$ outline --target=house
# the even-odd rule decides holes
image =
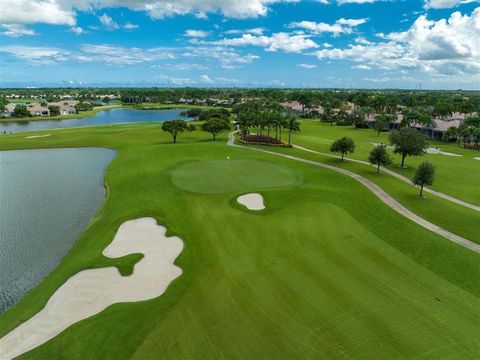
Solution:
[[[9,103],[5,105],[5,110],[1,111],[0,113],[0,117],[7,118],[13,117],[12,116],[12,115],[17,104],[13,103]]]
[[[77,100],[71,100],[67,101],[54,102],[47,104],[50,106],[57,106],[59,107],[60,115],[67,115],[76,114],[76,110],[75,106],[79,103]]]
[[[27,105],[27,110],[29,111],[32,116],[48,116],[50,115],[50,111],[48,107],[49,106],[42,106],[41,104],[37,103],[32,103]]]
[[[436,140],[442,140],[445,132],[452,127],[458,128],[463,122],[468,115],[463,113],[454,113],[447,117],[435,117],[433,120],[433,126],[425,127],[421,124],[414,122],[409,125],[413,128],[415,128],[425,134],[428,138]],[[403,114],[397,113],[396,115],[396,119],[390,123],[389,128],[391,130],[397,130],[399,129],[404,117]],[[370,114],[365,120],[368,127],[373,127],[375,120],[375,114]]]

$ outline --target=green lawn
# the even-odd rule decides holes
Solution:
[[[407,168],[399,168],[400,157],[395,154],[393,164],[389,168],[412,179],[416,167],[421,161],[428,160],[436,166],[436,176],[432,188],[475,204],[480,205],[480,162],[473,157],[479,157],[480,153],[475,151],[462,149],[454,143],[449,143],[429,141],[429,147],[439,148],[443,151],[461,155],[461,157],[456,157],[437,154],[427,154],[421,157],[406,158]],[[388,144],[388,132],[382,132],[378,138],[376,131],[369,129],[356,129],[352,127],[331,126],[328,124],[324,124],[317,120],[303,120],[300,133],[294,136],[293,143],[321,152],[329,152],[330,145],[334,140],[343,136],[348,136],[354,139],[356,144],[355,153],[347,156],[368,162],[368,155],[374,146],[370,143],[381,143]]]
[[[198,161],[185,164],[175,169],[172,173],[172,180],[173,184],[180,188],[188,191],[206,194],[227,193],[242,191],[255,191],[260,189],[279,188],[298,185],[302,183],[302,178],[300,174],[288,168],[282,167],[272,163],[258,160],[238,160],[229,159],[225,160]]]
[[[354,180],[328,170],[244,149],[227,147],[225,134],[216,142],[209,141],[210,135],[197,132],[190,139],[184,134],[175,146],[157,124],[145,123],[59,130],[49,137],[25,140],[26,133],[1,138],[0,149],[51,147],[99,146],[116,149],[117,155],[107,170],[108,198],[94,221],[55,270],[42,283],[15,306],[0,316],[0,335],[33,315],[68,277],[85,268],[117,265],[127,274],[138,255],[115,260],[102,257],[101,251],[111,241],[118,226],[127,219],[152,215],[173,234],[181,236],[186,246],[177,262],[184,272],[161,297],[144,302],[116,304],[97,315],[74,325],[52,340],[23,357],[33,359],[154,359],[223,358],[274,359],[310,358],[323,359],[465,359],[480,357],[480,265],[480,256],[440,237],[401,217]],[[267,209],[256,214],[235,205],[236,196],[247,191],[260,191],[265,197]]]

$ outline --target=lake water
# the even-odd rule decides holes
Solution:
[[[98,112],[95,116],[86,118],[78,119],[40,120],[9,122],[0,122],[0,133],[7,132],[26,132],[40,130],[97,125],[104,125],[122,123],[148,121],[162,121],[176,119],[182,119],[186,120],[190,118],[179,116],[183,109],[160,110],[146,110],[124,109],[113,109],[111,110]]]
[[[48,149],[9,151],[0,151],[0,312],[3,312],[17,301],[27,292],[40,283],[43,278],[52,271],[64,255],[69,251],[75,240],[86,228],[103,202],[105,196],[104,181],[104,171],[116,154],[113,150],[97,148],[81,148],[77,149]]]

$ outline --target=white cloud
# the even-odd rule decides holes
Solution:
[[[28,35],[28,36],[35,35],[36,35],[35,31],[24,26],[25,25],[17,24],[3,24],[1,25],[0,26],[6,30],[0,33],[0,34],[11,37],[16,37]]]
[[[123,26],[124,29],[129,30],[134,30],[139,28],[139,26],[135,24],[129,23],[131,22],[126,22]]]
[[[367,65],[363,64],[358,64],[360,65],[351,66],[352,69],[367,70],[371,70],[371,67]]]
[[[274,52],[278,50],[282,50],[286,52],[300,52],[307,49],[318,48],[318,45],[306,35],[300,34],[293,35],[285,32],[281,32],[279,33],[275,33],[270,36],[255,36],[251,34],[243,34],[242,37],[236,38],[225,39],[213,42],[214,44],[232,46],[258,46],[266,48],[266,50]]]
[[[115,30],[119,28],[119,26],[110,16],[105,13],[103,15],[99,16],[99,19],[103,26],[108,30]]]
[[[88,44],[81,45],[81,52],[73,54],[71,58],[80,62],[99,62],[111,65],[116,65],[121,66],[167,59],[174,59],[175,55],[169,49],[159,48],[142,49],[140,48],[128,48],[105,44],[100,45]]]
[[[74,26],[76,23],[75,14],[70,3],[51,0],[0,0],[0,23],[5,24],[30,24],[39,23]]]
[[[447,19],[441,19],[437,21],[428,20],[425,15],[420,16],[407,31],[381,35],[384,41],[374,43],[362,38],[357,38],[355,43],[343,48],[324,49],[314,52],[319,59],[343,59],[362,63],[370,67],[375,67],[392,70],[415,69],[437,75],[474,76],[479,80],[480,68],[480,8],[476,8],[470,15],[463,15],[459,12],[455,12]]]
[[[302,64],[297,64],[298,67],[301,67],[307,69],[311,69],[316,68],[316,65],[312,64],[300,63]]]
[[[425,0],[425,2],[424,7],[427,9],[431,8],[435,9],[439,9],[450,8],[463,4],[472,3],[476,3],[480,2],[480,1],[476,0]]]
[[[196,58],[204,60],[210,60],[216,63],[219,63],[222,68],[229,69],[233,69],[251,63],[255,60],[260,58],[259,56],[250,54],[243,55],[230,48],[219,46],[199,46],[195,47],[191,47],[185,48],[183,52],[178,56],[185,58]]]
[[[189,78],[169,78],[170,83],[177,86],[185,86],[194,85],[198,82]]]
[[[168,63],[170,64],[160,64],[152,65],[151,68],[154,69],[170,70],[181,71],[202,70],[209,68],[205,65],[196,63],[178,63],[174,64]]]
[[[201,75],[200,77],[201,81],[208,83],[213,83],[214,81],[212,79],[211,80],[209,76],[205,74],[206,75]]]
[[[209,64],[227,69],[234,69],[253,62],[261,57],[256,55],[240,53],[231,48],[220,46],[213,46],[161,47],[144,49],[135,47],[130,48],[108,44],[84,44],[76,51],[70,51],[63,49],[48,47],[35,47],[14,45],[8,46],[0,46],[0,52],[25,60],[34,65],[43,64],[53,64],[66,61],[82,63],[91,63],[95,62],[115,66],[122,66],[176,59],[190,59],[193,63],[162,64],[152,64],[152,68],[176,70],[196,70],[207,69]],[[206,62],[206,64],[194,63],[194,61]]]
[[[259,36],[259,35],[263,35],[263,34],[266,30],[266,29],[261,27],[257,27],[257,28],[244,29],[244,30],[237,29],[233,29],[225,31],[224,34],[230,35],[245,34],[247,33]]]
[[[358,4],[373,3],[377,1],[382,1],[380,0],[337,0],[337,3],[341,5],[346,4],[351,4],[353,3]]]
[[[185,31],[184,36],[196,38],[201,38],[206,37],[208,36],[208,32],[200,30],[194,30],[190,29]]]
[[[56,25],[67,25],[71,27],[76,26],[76,12],[81,11],[89,11],[93,9],[112,8],[128,8],[133,10],[147,12],[153,19],[159,19],[170,16],[192,14],[205,18],[208,13],[218,13],[230,18],[254,18],[268,14],[270,4],[281,2],[288,2],[292,0],[205,0],[201,1],[193,0],[78,0],[0,0],[0,24],[31,24],[40,23]],[[111,24],[110,28],[115,25]]]
[[[80,27],[76,26],[76,27],[69,28],[71,29],[69,30],[77,35],[80,35],[85,33],[85,30]]]
[[[0,52],[1,52],[29,61],[30,63],[39,65],[42,64],[51,64],[66,61],[68,60],[70,53],[66,52],[61,49],[45,47],[33,47],[17,45],[9,45],[7,46],[0,46]]]
[[[367,22],[367,19],[363,18],[357,19],[348,19],[342,18],[338,20],[333,24],[330,24],[322,22],[303,21],[290,23],[289,26],[291,28],[299,28],[307,30],[314,34],[331,33],[335,36],[337,36],[343,33],[349,34],[353,32],[353,28],[363,24]]]

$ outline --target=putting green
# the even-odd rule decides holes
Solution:
[[[275,164],[267,161],[255,160],[215,160],[213,161],[201,161],[193,162],[182,165],[174,170],[171,175],[172,182],[178,187],[187,191],[205,194],[212,194],[254,190],[286,187],[299,185],[303,182],[303,178],[299,173],[288,167]]]

